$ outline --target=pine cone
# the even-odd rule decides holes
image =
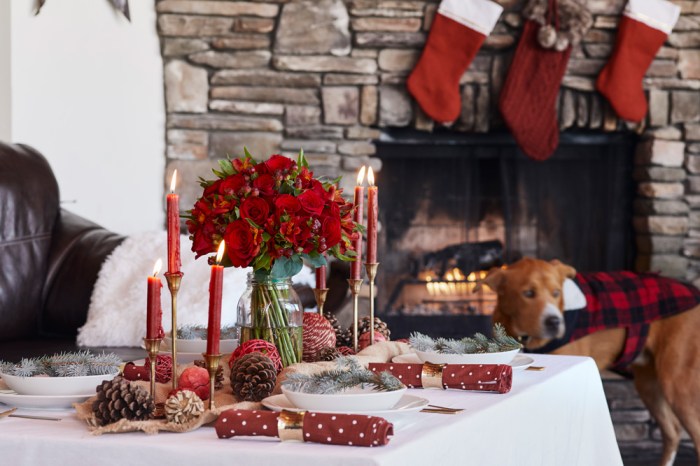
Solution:
[[[318,361],[331,361],[341,356],[340,352],[334,347],[327,347],[323,348],[317,352],[315,360]]]
[[[219,365],[216,373],[215,380],[215,390],[219,390],[223,388],[224,384],[224,380],[223,367]],[[195,360],[193,365],[206,369],[206,364],[204,360]]]
[[[324,312],[323,316],[326,318],[333,328],[336,334],[336,346],[340,346],[340,341],[342,340],[344,331],[342,327],[339,323],[335,315],[329,312]]]
[[[97,400],[93,402],[92,408],[97,420],[98,425],[103,426],[117,421],[121,419],[134,420],[145,420],[151,418],[155,407],[154,401],[148,391],[140,387],[131,385],[127,380],[120,376],[118,376],[109,381],[103,381],[101,385],[97,387]]]
[[[203,401],[197,394],[189,390],[180,390],[168,398],[165,404],[164,408],[167,420],[172,423],[179,424],[185,424],[199,417],[205,410]]]
[[[378,331],[383,334],[387,341],[391,340],[390,339],[390,330],[387,325],[387,324],[377,317],[374,317],[374,330]],[[358,330],[359,335],[370,331],[369,320],[369,316],[366,316],[361,319]]]
[[[353,337],[352,328],[349,328],[342,331],[337,338],[336,347],[347,346],[353,346]]]
[[[254,352],[245,355],[235,360],[231,372],[230,380],[234,396],[240,401],[260,401],[271,394],[275,386],[277,372],[274,364],[270,358],[258,352]]]

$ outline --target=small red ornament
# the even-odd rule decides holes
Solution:
[[[305,312],[303,316],[303,347],[302,360],[306,362],[315,362],[318,351],[327,347],[335,347],[336,343],[336,334],[330,322],[320,314],[312,312]]]
[[[207,369],[195,366],[193,366],[185,369],[179,377],[178,384],[179,389],[184,390],[190,390],[194,392],[203,400],[209,400],[209,374]]]
[[[157,355],[156,360],[156,366],[155,370],[156,374],[156,381],[160,383],[167,383],[171,380],[172,376],[172,357],[169,355]],[[150,359],[146,357],[145,362],[145,366],[147,373],[150,372]]]
[[[132,362],[128,362],[124,367],[123,371],[123,375],[125,379],[130,381],[145,380],[149,380],[149,370],[144,366],[138,366]]]
[[[232,368],[234,361],[243,355],[255,352],[259,352],[271,359],[275,366],[276,371],[279,373],[282,369],[282,365],[281,358],[274,344],[262,339],[252,339],[254,340],[249,340],[237,347],[232,353],[228,363],[230,368]]]
[[[370,336],[369,332],[364,332],[366,333],[361,334],[358,341],[358,346],[360,350],[370,346]],[[386,339],[381,332],[374,330],[374,343],[386,341]]]
[[[336,349],[344,356],[354,355],[356,354],[355,351],[351,348],[347,346],[342,346]]]

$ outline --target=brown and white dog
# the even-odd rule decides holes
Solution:
[[[690,310],[649,323],[640,347],[640,354],[629,367],[634,377],[635,386],[641,398],[660,427],[663,438],[662,465],[672,465],[679,444],[682,426],[690,435],[700,458],[700,337],[700,306],[694,305]],[[499,299],[492,319],[502,324],[511,335],[525,338],[525,348],[534,351],[565,335],[565,298],[581,299],[570,287],[572,278],[576,276],[575,269],[556,260],[549,262],[529,258],[525,258],[504,269],[492,269],[483,282],[497,293]],[[600,370],[611,367],[625,350],[628,328],[609,328],[592,333],[570,342],[552,351],[553,354],[580,355],[593,357]]]

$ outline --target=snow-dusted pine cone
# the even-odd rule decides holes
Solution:
[[[277,372],[274,364],[270,358],[258,352],[254,352],[245,355],[235,360],[231,369],[231,373],[230,377],[233,394],[240,401],[260,401],[271,394],[275,386]]]
[[[387,324],[377,317],[374,317],[374,330],[378,331],[383,334],[387,341],[391,340],[390,339],[390,330]],[[359,335],[370,331],[369,320],[369,316],[366,316],[361,319],[358,331]],[[352,346],[351,344],[347,346]]]
[[[205,410],[203,401],[197,394],[189,390],[180,390],[168,398],[165,404],[164,408],[167,420],[172,423],[179,424],[185,424],[199,417]]]
[[[219,364],[215,377],[215,390],[219,390],[223,388],[224,384],[224,380],[223,367]],[[194,363],[195,366],[201,367],[206,369],[206,364],[204,360],[195,360]]]
[[[327,347],[323,348],[317,352],[315,360],[318,361],[331,361],[341,356],[341,353],[334,347]]]
[[[121,419],[134,420],[143,420],[150,419],[155,408],[154,402],[148,391],[140,387],[131,384],[121,376],[118,376],[113,379],[108,381],[103,381],[101,385],[97,387],[97,400],[93,402],[92,408],[97,420],[98,425],[103,426],[117,421]]]

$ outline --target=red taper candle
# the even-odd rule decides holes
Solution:
[[[353,215],[353,221],[359,225],[363,224],[364,215],[363,211],[364,203],[364,185],[363,187],[366,167],[362,166],[358,173],[357,180],[357,184],[354,191],[354,203],[355,209]],[[356,254],[355,260],[351,264],[351,273],[350,278],[359,280],[362,276],[362,254],[363,234],[358,232],[359,233],[357,237],[353,242],[353,246],[355,250]]]
[[[168,258],[168,272],[172,274],[179,273],[181,265],[180,250],[180,231],[179,208],[179,196],[174,192],[177,176],[177,170],[174,170],[171,180],[170,192],[167,196],[167,236]]]
[[[315,270],[316,285],[316,289],[326,289],[326,278],[327,266],[323,265],[324,266],[317,267]]]
[[[221,241],[219,247],[215,264],[211,266],[211,271],[209,289],[209,306],[208,321],[207,344],[207,354],[219,354],[220,348],[221,312],[222,298],[223,276],[224,268],[220,264],[225,248],[225,242]]]
[[[153,339],[158,338],[159,330],[161,326],[161,318],[162,314],[161,307],[161,292],[162,284],[161,279],[157,276],[162,265],[162,260],[158,259],[154,265],[153,274],[148,277],[147,286],[147,315],[146,338]]]
[[[377,235],[378,213],[378,188],[374,184],[374,175],[371,166],[368,170],[368,180],[369,184],[368,191],[368,208],[367,231],[367,254],[366,263],[377,263]]]

